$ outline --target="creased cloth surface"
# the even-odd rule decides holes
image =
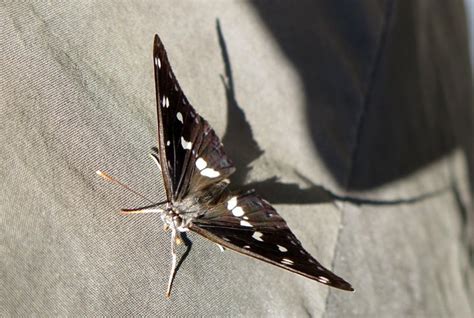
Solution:
[[[0,4],[0,223],[0,314],[14,316],[37,315],[275,316],[360,317],[440,316],[473,317],[474,286],[472,185],[474,178],[472,85],[463,1],[435,2],[370,1],[349,3],[306,1],[252,2],[196,1],[83,2],[5,1]],[[153,200],[160,201],[164,196],[160,173],[146,155],[156,143],[156,120],[152,60],[153,34],[160,33],[179,82],[197,111],[216,129],[238,169],[232,181],[252,187],[273,203],[311,254],[354,285],[356,293],[338,291],[255,260],[228,251],[221,253],[216,245],[191,233],[188,237],[193,244],[176,276],[171,299],[163,297],[170,267],[169,234],[164,232],[158,215],[120,216],[119,208],[144,206],[148,202],[97,177],[95,170],[102,169]],[[215,19],[219,20],[223,37],[219,40]],[[187,247],[179,246],[180,257]]]

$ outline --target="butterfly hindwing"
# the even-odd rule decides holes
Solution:
[[[251,192],[239,195],[231,195],[213,207],[206,213],[194,220],[189,228],[193,231],[227,248],[252,257],[256,258],[330,286],[346,290],[353,290],[351,285],[324,267],[308,253],[288,227],[284,220],[271,205],[254,193]]]
[[[198,114],[190,104],[182,91],[178,82],[175,77],[171,67],[164,46],[156,34],[154,44],[154,58],[155,80],[157,97],[159,146],[159,155],[168,201],[175,201],[180,200],[190,193],[199,191],[228,177],[235,169],[231,161],[225,154],[221,143],[214,131],[204,119]]]

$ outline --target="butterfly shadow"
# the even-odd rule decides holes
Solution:
[[[418,21],[425,11],[419,11],[416,2],[405,1],[364,2],[352,1],[338,2],[304,1],[299,3],[254,1],[252,5],[269,35],[301,78],[306,104],[307,125],[315,150],[319,153],[321,161],[339,185],[351,191],[371,190],[406,177],[458,150],[462,151],[467,164],[468,198],[459,203],[461,217],[468,228],[470,245],[474,246],[474,205],[469,202],[474,202],[474,147],[472,141],[474,130],[472,111],[472,72],[469,66],[469,48],[468,33],[462,15],[455,21],[451,21],[450,11],[465,12],[462,2],[442,2],[438,15],[428,17],[450,22],[437,23],[428,33]],[[458,37],[447,37],[444,45],[458,48],[447,56],[434,39],[440,30],[452,32]],[[457,197],[457,188],[453,187],[449,190]]]
[[[177,264],[176,269],[174,273],[172,278],[172,282],[174,282],[174,279],[176,275],[184,261],[187,257],[191,251],[193,243],[192,242],[188,237],[186,233],[187,232],[181,232],[180,235],[183,242],[186,247],[186,249],[179,259],[178,263]]]
[[[324,187],[312,184],[309,188],[303,189],[297,184],[289,184],[280,182],[277,177],[272,177],[265,180],[243,185],[248,175],[252,168],[251,163],[259,158],[264,152],[260,147],[254,138],[251,127],[246,118],[245,114],[237,101],[235,91],[232,69],[227,47],[219,20],[217,18],[216,23],[216,28],[224,66],[225,74],[221,76],[226,95],[228,115],[227,116],[227,127],[222,140],[229,157],[235,159],[234,163],[237,171],[232,175],[232,181],[245,189],[253,189],[273,203],[324,203],[332,201],[331,195]]]
[[[244,184],[249,173],[252,169],[251,163],[263,155],[264,151],[260,147],[254,138],[251,127],[245,115],[236,98],[232,69],[227,47],[219,20],[216,19],[216,28],[224,66],[225,74],[220,76],[226,93],[228,116],[226,130],[222,139],[229,157],[235,159],[236,172],[232,176],[232,181],[244,190],[253,189],[272,203],[289,204],[317,204],[330,203],[336,201],[343,201],[356,204],[381,205],[391,205],[413,203],[426,199],[447,190],[442,189],[409,198],[389,200],[375,200],[339,195],[320,185],[316,184],[294,169],[293,173],[301,179],[308,187],[304,188],[295,183],[286,183],[280,182],[278,177],[274,176],[261,181]]]

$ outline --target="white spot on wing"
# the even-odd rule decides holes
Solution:
[[[283,252],[287,252],[288,250],[288,249],[280,245],[277,245],[277,246],[279,250],[279,251]]]
[[[211,178],[214,178],[219,176],[220,174],[219,172],[211,168],[206,168],[200,171],[201,175]]]
[[[198,158],[195,163],[196,167],[200,170],[202,170],[207,166],[207,162],[202,158]]]
[[[241,226],[249,227],[253,227],[250,223],[244,220],[241,220],[240,223]]]
[[[169,139],[166,143],[167,146],[170,146],[170,142]]]
[[[184,123],[182,114],[180,113],[182,112],[177,112],[176,116],[178,120],[182,123]]]
[[[189,142],[184,139],[184,137],[181,137],[181,142],[183,149],[188,149],[188,150],[192,149],[192,142]]]
[[[230,210],[234,209],[237,205],[237,197],[233,196],[235,197],[232,197],[229,201],[228,199],[227,205],[227,209]]]
[[[161,63],[160,58],[156,57],[155,58],[155,63],[158,67],[160,70],[161,66]]]
[[[292,236],[290,235],[287,236],[287,237],[291,243],[292,244],[296,246],[299,244],[295,241],[294,241]]]
[[[324,283],[326,284],[330,282],[331,281],[327,278],[323,276],[318,276],[318,281],[322,282],[320,283]]]
[[[232,209],[232,214],[237,217],[240,217],[244,215],[244,210],[240,207],[234,207],[236,208]]]
[[[263,238],[262,240],[263,233],[256,231],[252,236],[254,239],[259,241],[263,242]]]
[[[250,249],[250,246],[248,245],[244,245],[243,248],[246,249]]]
[[[281,263],[288,265],[293,265],[294,263],[293,261],[287,258],[283,258],[281,261]]]

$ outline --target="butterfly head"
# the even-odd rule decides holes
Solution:
[[[185,218],[176,207],[169,203],[168,203],[165,208],[161,214],[161,217],[165,225],[180,232],[183,232],[188,231],[188,225],[190,220]]]

